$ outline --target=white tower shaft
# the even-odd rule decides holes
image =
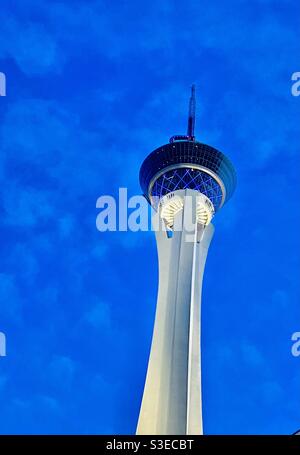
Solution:
[[[183,225],[182,230],[173,232],[172,238],[168,238],[166,232],[162,230],[156,231],[156,236],[159,264],[159,287],[154,329],[146,380],[137,429],[137,434],[164,435],[176,435],[203,434],[201,387],[201,360],[200,339],[201,297],[202,281],[207,253],[214,230],[212,223],[205,227],[196,223],[192,231],[185,228],[196,213],[196,197],[193,197],[192,204],[186,205],[175,216],[174,225]],[[154,223],[158,223],[159,213],[154,214]],[[191,191],[187,190],[179,192],[187,193]]]

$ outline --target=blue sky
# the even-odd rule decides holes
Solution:
[[[221,149],[231,158],[238,172],[237,192],[214,220],[216,228],[207,263],[203,293],[203,376],[204,426],[206,434],[290,434],[300,427],[300,360],[291,355],[291,334],[300,330],[300,266],[299,99],[291,96],[291,75],[299,69],[299,4],[293,1],[259,0],[204,1],[154,0],[150,2],[128,1],[70,1],[1,0],[0,69],[7,76],[7,97],[0,97],[0,177],[1,181],[0,216],[0,330],[7,336],[7,356],[0,358],[0,433],[134,433],[137,420],[149,352],[157,292],[157,267],[154,234],[141,232],[99,233],[95,226],[97,198],[103,194],[117,195],[118,187],[127,187],[129,195],[139,194],[138,171],[144,157],[174,134],[185,132],[187,103],[190,84],[196,82],[198,95],[196,132],[199,140]]]

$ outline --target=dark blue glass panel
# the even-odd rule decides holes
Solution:
[[[210,199],[214,206],[215,210],[218,210],[222,199],[222,191],[220,185],[208,174],[199,170],[187,168],[179,168],[167,172],[157,179],[154,184],[151,193],[152,196],[160,198],[173,191],[183,189],[191,189],[196,190],[206,195]]]

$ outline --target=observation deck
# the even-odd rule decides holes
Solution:
[[[145,196],[151,205],[157,207],[157,201],[167,194],[174,191],[182,189],[191,189],[196,190],[208,197],[214,206],[215,212],[222,207],[222,206],[232,195],[236,186],[236,174],[233,166],[229,159],[221,152],[211,146],[192,140],[187,139],[187,136],[181,136],[179,140],[171,138],[171,142],[160,147],[153,151],[144,161],[140,170],[140,185]]]

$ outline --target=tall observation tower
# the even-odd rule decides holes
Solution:
[[[156,228],[156,237],[159,265],[159,286],[154,329],[146,380],[136,434],[186,435],[193,434],[203,434],[201,386],[201,348],[200,344],[201,312],[201,292],[205,261],[214,230],[211,220],[214,215],[232,195],[236,184],[236,175],[232,164],[224,154],[210,146],[196,141],[194,136],[195,118],[195,86],[192,86],[189,110],[187,135],[178,135],[171,137],[170,142],[153,151],[143,162],[140,172],[140,183],[145,196],[156,212],[153,218],[153,223]]]

